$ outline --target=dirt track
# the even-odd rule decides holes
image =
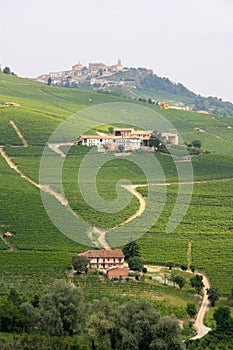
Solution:
[[[190,339],[195,340],[196,340],[201,338],[207,334],[211,329],[211,328],[205,326],[204,323],[204,319],[206,314],[208,310],[209,304],[207,292],[207,288],[208,290],[210,288],[210,284],[206,276],[202,274],[203,278],[204,287],[203,290],[204,294],[201,306],[199,310],[194,324],[194,328],[196,329],[197,334],[193,337]]]

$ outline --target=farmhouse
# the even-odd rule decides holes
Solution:
[[[94,269],[109,269],[110,267],[114,267],[123,268],[124,264],[124,255],[122,251],[123,250],[88,250],[88,251],[81,253],[78,254],[78,256],[85,256],[89,261],[89,268]]]
[[[178,145],[178,136],[177,134],[169,133],[161,133],[161,138],[166,142],[170,143],[174,145]]]
[[[139,137],[134,135],[130,136],[124,136],[126,137],[108,135],[104,136],[94,135],[82,135],[78,141],[77,143],[78,145],[97,146],[98,148],[102,146],[102,148],[105,144],[109,150],[113,151],[117,150],[120,145],[124,146],[124,150],[132,150],[139,149],[141,146],[141,141]]]
[[[134,130],[134,128],[115,128],[113,131],[113,135],[81,135],[80,139],[74,143],[80,145],[93,146],[97,146],[99,151],[103,150],[105,148],[112,151],[118,150],[119,146],[123,146],[125,151],[130,151],[139,149],[142,147],[150,147],[150,138],[153,132],[152,130]],[[166,143],[170,143],[174,145],[178,145],[178,135],[170,133],[160,133],[161,139],[162,141],[163,139]]]

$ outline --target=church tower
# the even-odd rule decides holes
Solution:
[[[123,69],[122,62],[121,64],[121,59],[118,59],[117,66],[117,71],[122,71]]]

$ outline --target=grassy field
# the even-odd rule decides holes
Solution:
[[[15,250],[9,251],[6,245],[0,239],[0,254],[1,266],[0,271],[5,280],[1,284],[0,293],[4,293],[9,286],[16,283],[19,288],[30,289],[34,283],[39,288],[55,278],[66,278],[65,269],[70,263],[71,257],[78,251],[82,251],[86,248],[68,239],[54,227],[47,216],[41,201],[39,190],[11,170],[4,160],[0,157],[0,187],[1,231],[9,230],[14,233],[9,242]],[[233,201],[231,197],[232,181],[195,184],[191,204],[187,213],[173,234],[166,234],[165,230],[167,221],[173,207],[177,191],[177,186],[170,186],[165,207],[161,217],[148,233],[139,240],[143,257],[146,262],[163,264],[170,259],[177,264],[187,263],[187,251],[189,242],[192,242],[192,260],[197,267],[207,272],[214,286],[218,287],[223,294],[229,293],[233,285],[232,268],[232,232],[233,226],[232,211]],[[0,144],[4,146],[6,152],[24,173],[31,178],[38,182],[40,160],[44,145],[55,128],[74,113],[81,110],[85,107],[107,102],[119,102],[120,98],[109,95],[103,95],[77,90],[50,87],[31,81],[0,73],[0,102],[9,101],[19,103],[21,107],[9,108],[0,107]],[[201,140],[203,148],[212,153],[192,157],[195,181],[199,181],[231,178],[233,173],[233,128],[233,119],[189,112],[168,110],[159,112],[169,120],[180,133],[186,143],[196,139]],[[72,207],[84,219],[94,225],[105,227],[111,227],[129,217],[138,207],[138,200],[134,197],[127,208],[117,214],[107,215],[90,208],[81,197],[77,182],[78,167],[88,150],[72,147],[65,161],[63,171],[63,182],[66,195]],[[131,162],[118,158],[105,164],[98,173],[97,188],[104,199],[109,200],[116,198],[116,183],[121,179],[128,179],[133,183],[145,183],[145,177],[141,169]],[[177,182],[177,171],[172,158],[166,155],[156,155],[165,173],[167,182]],[[10,123],[10,119],[14,121],[29,144],[28,148],[22,147],[22,141]],[[101,125],[95,130],[106,131],[110,125]],[[146,195],[146,189],[141,189],[142,194]],[[15,269],[18,259],[19,267]],[[195,127],[203,131],[195,131]],[[53,163],[51,157],[51,168]],[[161,180],[158,176],[157,181]]]

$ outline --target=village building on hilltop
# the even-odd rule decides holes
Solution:
[[[56,72],[52,72],[48,74],[44,74],[35,79],[36,80],[47,84],[50,77],[51,79],[51,84],[54,85],[64,86],[69,85],[77,85],[84,82],[88,77],[92,83],[95,82],[95,77],[100,77],[108,76],[115,73],[123,71],[124,69],[120,59],[119,59],[117,63],[109,66],[101,62],[89,62],[88,67],[84,66],[79,62],[77,64],[73,65],[71,70],[67,70]],[[98,82],[104,84],[106,80],[101,80]]]

